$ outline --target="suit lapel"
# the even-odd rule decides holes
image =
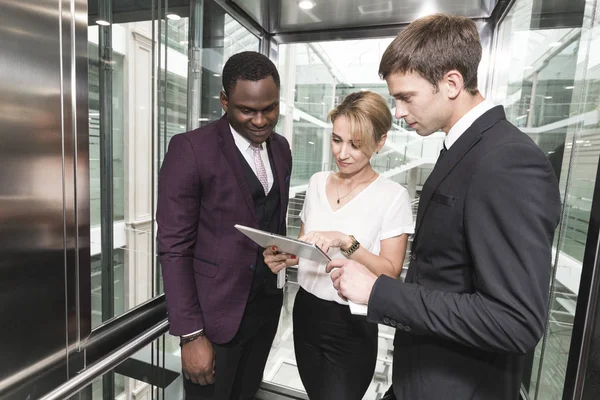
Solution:
[[[280,197],[280,209],[281,211],[280,216],[280,220],[284,220],[287,210],[286,203],[285,199],[288,194],[286,191],[286,170],[283,158],[279,148],[279,139],[274,131],[269,139],[267,144],[270,148],[272,159],[275,165],[273,166],[275,170],[279,185]]]
[[[228,163],[233,171],[245,201],[253,217],[254,221],[258,224],[254,204],[249,186],[245,178],[245,176],[238,152],[226,115],[224,115],[219,121],[218,125],[219,145]]]
[[[460,161],[477,143],[481,138],[483,133],[486,131],[500,120],[506,118],[502,106],[498,106],[489,110],[476,120],[460,137],[436,163],[433,170],[423,186],[417,214],[416,227],[413,244],[416,242],[417,235],[431,198],[438,187]]]

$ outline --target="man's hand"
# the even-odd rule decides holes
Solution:
[[[183,345],[181,350],[182,368],[185,377],[195,383],[203,386],[215,383],[215,360],[213,347],[211,342],[205,337],[201,337]]]
[[[331,277],[334,287],[337,291],[339,296],[343,299],[347,299],[358,304],[368,304],[371,292],[374,284],[378,277],[361,264],[349,259],[335,259],[327,264],[326,271],[331,273]]]

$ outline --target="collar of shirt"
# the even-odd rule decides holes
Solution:
[[[236,145],[242,155],[254,173],[257,174],[253,150],[251,147],[251,142],[240,134],[230,125],[229,125]],[[273,185],[274,181],[273,171],[271,167],[266,142],[261,147],[260,155],[266,170],[269,191]]]
[[[251,142],[239,133],[230,125],[229,125],[236,145],[242,154],[243,154],[249,151],[251,144]]]
[[[489,110],[495,106],[491,101],[485,100],[473,108],[457,121],[455,125],[449,131],[444,140],[444,142],[446,149],[449,149],[470,126],[480,117]]]

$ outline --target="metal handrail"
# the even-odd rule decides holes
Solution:
[[[77,393],[88,385],[96,378],[113,369],[142,348],[167,332],[169,326],[168,319],[161,322],[137,337],[135,339],[124,345],[83,371],[78,375],[44,396],[38,400],[59,400],[68,398]]]

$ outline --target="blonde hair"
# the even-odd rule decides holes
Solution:
[[[339,117],[344,116],[348,121],[353,142],[359,148],[366,154],[370,156],[376,149],[383,136],[391,129],[392,123],[392,116],[388,105],[381,95],[368,91],[361,91],[352,93],[346,96],[342,102],[330,112],[328,116],[332,123]]]

